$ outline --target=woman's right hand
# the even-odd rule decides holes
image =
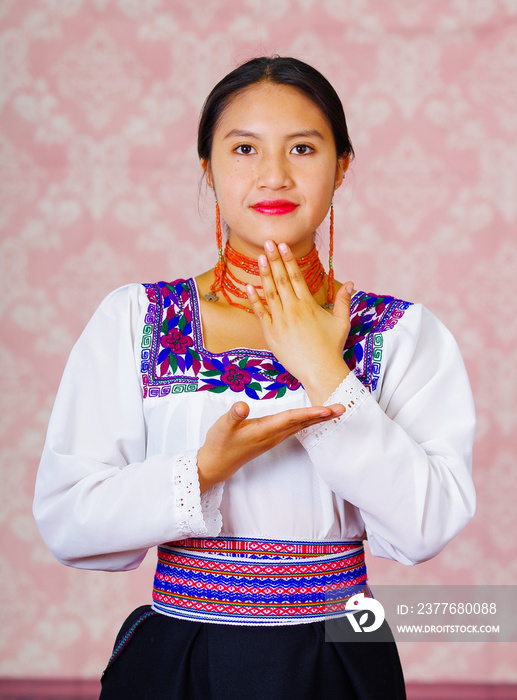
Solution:
[[[197,461],[201,494],[215,484],[228,479],[243,465],[274,447],[299,431],[315,424],[337,418],[346,411],[341,404],[324,407],[311,407],[287,410],[280,413],[259,418],[249,419],[249,406],[243,401],[234,404],[229,411],[219,418],[208,431],[203,445],[198,451]]]

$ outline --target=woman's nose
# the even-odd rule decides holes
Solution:
[[[283,156],[264,156],[259,162],[257,174],[257,186],[263,188],[278,189],[290,186],[292,183],[292,179],[288,164]]]

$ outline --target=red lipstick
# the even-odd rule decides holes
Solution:
[[[298,205],[288,200],[267,200],[256,203],[251,207],[259,213],[267,215],[280,215],[287,214],[295,210]]]

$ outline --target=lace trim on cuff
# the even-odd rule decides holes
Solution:
[[[201,508],[204,520],[206,524],[208,535],[215,536],[220,533],[222,526],[222,517],[219,508],[221,503],[224,486],[224,481],[216,484],[201,495]]]
[[[191,450],[180,457],[174,462],[173,482],[175,493],[175,503],[178,528],[182,536],[201,536],[217,534],[221,526],[221,516],[216,510],[220,503],[222,492],[222,485],[217,484],[208,491],[201,497],[199,485],[197,462],[197,450]],[[214,529],[218,522],[217,515],[219,519],[219,529],[214,534]],[[212,494],[209,494],[219,487],[219,491]],[[220,496],[217,502],[216,493]]]
[[[325,403],[325,406],[339,403],[345,406],[345,413],[338,418],[306,428],[298,432],[296,436],[307,451],[311,449],[320,441],[328,436],[336,430],[340,424],[349,419],[369,395],[368,391],[357,378],[353,372],[350,372]]]

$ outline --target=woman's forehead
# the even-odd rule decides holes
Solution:
[[[268,82],[263,82],[248,87],[240,91],[231,98],[222,113],[216,126],[219,138],[225,138],[227,132],[235,129],[254,133],[265,130],[286,131],[296,133],[313,130],[326,132],[323,136],[328,136],[329,124],[327,119],[319,107],[302,91],[296,87]]]

